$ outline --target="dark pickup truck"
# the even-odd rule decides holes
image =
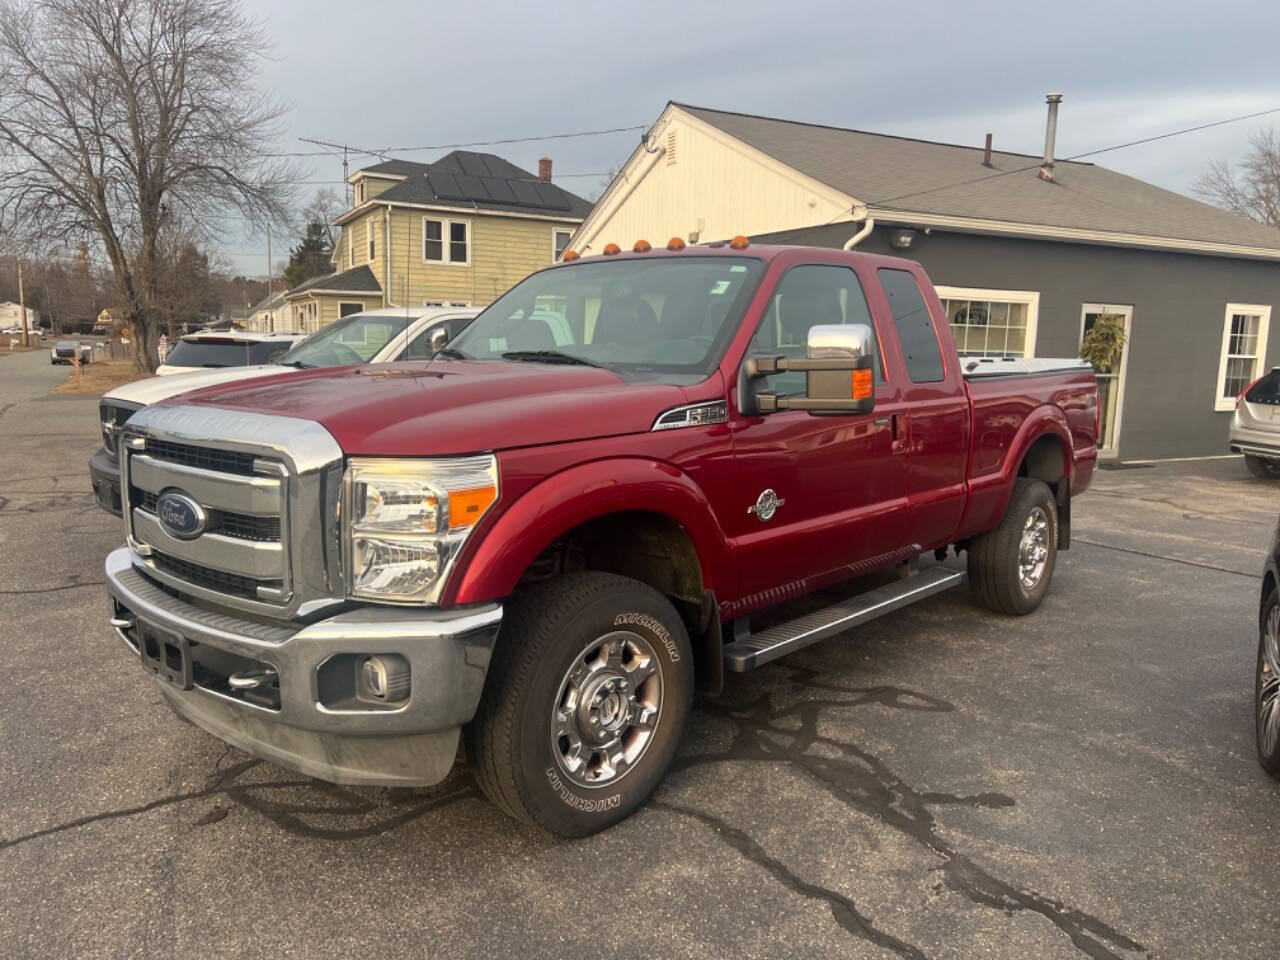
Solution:
[[[406,786],[436,783],[449,772],[461,740],[481,788],[506,813],[564,835],[585,835],[626,817],[653,790],[675,753],[695,688],[718,692],[726,671],[744,671],[959,584],[966,573],[942,561],[950,548],[967,553],[967,579],[979,604],[1005,614],[1027,614],[1040,604],[1069,535],[1071,498],[1088,487],[1095,464],[1098,409],[1094,374],[1079,360],[977,360],[957,356],[939,300],[921,266],[910,261],[830,250],[752,246],[740,237],[730,244],[649,249],[576,258],[528,276],[430,361],[293,373],[191,393],[143,409],[124,425],[119,445],[126,544],[105,564],[116,631],[177,713],[233,745],[290,768],[334,782]],[[782,622],[774,606],[847,580],[851,587],[835,606]]]

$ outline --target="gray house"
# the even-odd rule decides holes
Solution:
[[[1099,378],[1104,404],[1104,456],[1138,459],[1224,454],[1228,420],[1238,395],[1255,377],[1280,362],[1280,337],[1268,338],[1272,307],[1280,304],[1280,231],[1091,163],[1052,161],[1052,134],[1044,158],[713,110],[671,103],[570,242],[578,252],[593,253],[610,241],[716,240],[743,233],[758,241],[840,247],[911,257],[924,265],[938,286],[951,329],[962,354],[981,356],[1075,356],[1084,334],[1103,314],[1121,318],[1129,338],[1120,363]]]

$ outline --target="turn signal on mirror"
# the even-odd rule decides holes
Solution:
[[[867,399],[873,395],[873,373],[871,369],[857,369],[852,371],[851,384],[851,397],[855,400]]]

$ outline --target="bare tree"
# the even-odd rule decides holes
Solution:
[[[156,368],[156,341],[162,325],[162,235],[174,217],[208,237],[219,236],[231,214],[241,217],[249,231],[286,218],[295,171],[288,161],[263,156],[279,138],[282,107],[256,87],[260,62],[267,51],[266,31],[244,14],[238,0],[31,0],[23,5],[0,4],[0,222],[35,248],[71,247],[84,241],[101,250],[110,265],[140,370]]]
[[[336,245],[337,238],[332,221],[345,210],[345,205],[332,188],[323,188],[315,193],[311,201],[302,211],[298,234],[303,235],[310,224],[317,223],[322,224],[322,232],[328,248],[331,252]]]
[[[1193,187],[1194,192],[1203,200],[1261,222],[1280,227],[1280,137],[1273,128],[1260,132],[1251,138],[1251,150],[1237,168],[1224,161],[1214,161]]]

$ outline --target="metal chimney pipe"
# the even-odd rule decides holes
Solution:
[[[1047,181],[1053,181],[1054,155],[1058,107],[1063,98],[1063,94],[1054,92],[1047,95],[1046,100],[1048,107],[1044,159],[1038,176]]]
[[[984,167],[992,168],[992,143],[993,137],[992,133],[988,132],[985,139],[984,155],[982,163]]]

